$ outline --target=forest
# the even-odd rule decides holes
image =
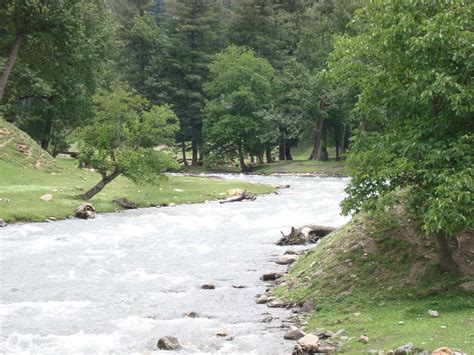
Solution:
[[[471,240],[474,223],[474,134],[474,2],[463,0],[54,0],[0,0],[0,118],[29,135],[49,157],[72,156],[79,167],[86,167],[101,175],[93,186],[74,183],[83,201],[99,197],[109,183],[122,176],[138,186],[159,184],[166,172],[207,171],[230,165],[245,175],[255,168],[294,160],[295,151],[304,144],[308,149],[304,160],[345,166],[350,177],[341,206],[344,216],[368,216],[389,223],[385,213],[400,207],[419,228],[419,233],[435,244],[437,271],[456,274],[461,267],[456,255],[461,249],[460,234]],[[13,182],[15,173],[8,173]]]

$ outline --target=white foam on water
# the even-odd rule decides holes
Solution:
[[[343,197],[347,179],[294,177],[263,177],[236,175],[221,176],[232,181],[237,179],[273,184],[290,184],[292,188],[280,190],[278,195],[261,196],[254,202],[221,204],[217,202],[161,208],[140,209],[121,213],[101,214],[94,220],[68,220],[51,223],[14,225],[0,231],[1,278],[0,309],[0,353],[57,354],[95,354],[99,353],[140,354],[145,351],[167,354],[156,349],[156,340],[165,335],[176,335],[184,348],[178,353],[249,354],[288,354],[294,343],[283,339],[284,330],[279,327],[290,312],[283,309],[271,309],[255,303],[255,294],[265,292],[265,283],[259,279],[263,272],[284,269],[274,263],[275,256],[283,253],[287,248],[274,245],[281,232],[288,232],[292,226],[308,224],[342,225],[347,219],[339,215],[339,203]],[[275,318],[271,324],[260,323],[267,311]],[[189,311],[197,312],[203,317],[194,319],[182,316]],[[214,284],[215,290],[201,290],[201,284]],[[215,335],[222,330],[227,332],[232,341]],[[235,289],[232,285],[241,285],[247,288]]]

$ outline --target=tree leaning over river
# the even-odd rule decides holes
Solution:
[[[168,106],[150,106],[147,100],[129,91],[126,86],[116,83],[112,92],[103,91],[94,97],[96,109],[94,120],[87,126],[81,129],[77,134],[80,152],[79,159],[82,164],[92,167],[101,175],[102,179],[92,188],[80,196],[83,200],[89,200],[98,193],[109,183],[122,174],[138,184],[155,182],[158,178],[163,177],[163,172],[170,167],[176,167],[176,163],[167,152],[156,148],[159,145],[168,145],[172,143],[179,126],[177,118]]]
[[[349,160],[353,177],[347,190],[348,196],[343,203],[345,213],[355,210],[366,209],[373,210],[380,204],[395,203],[401,194],[408,210],[419,221],[424,231],[438,242],[440,267],[444,271],[454,271],[456,267],[452,257],[448,238],[474,226],[473,133],[474,92],[472,59],[474,55],[473,38],[473,23],[474,3],[458,1],[407,2],[390,0],[381,2],[369,2],[357,13],[352,23],[357,35],[340,37],[336,44],[330,65],[334,77],[346,83],[355,85],[361,93],[358,97],[356,112],[361,121],[377,126],[377,130],[362,130],[356,135]]]

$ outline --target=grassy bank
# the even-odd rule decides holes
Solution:
[[[254,166],[252,169],[252,174],[312,174],[326,176],[347,176],[349,173],[347,168],[344,162],[334,160],[324,161],[300,160],[293,160],[289,161],[280,161]]]
[[[347,352],[365,352],[371,350],[390,350],[410,342],[416,347],[431,351],[442,346],[446,346],[468,353],[474,353],[474,335],[471,330],[474,326],[474,296],[458,287],[463,282],[474,279],[474,244],[472,232],[467,232],[460,247],[453,246],[455,259],[460,267],[457,274],[442,274],[438,271],[435,245],[431,239],[424,237],[416,225],[399,211],[391,211],[383,215],[358,217],[341,229],[326,238],[293,266],[284,283],[277,291],[278,296],[299,304],[311,299],[316,303],[314,311],[305,316],[307,330],[323,329],[335,332],[345,328],[348,339],[341,350]],[[368,345],[357,341],[362,334],[369,337]],[[431,317],[427,310],[437,310],[440,317]]]
[[[53,159],[46,153],[27,135],[4,121],[0,120],[0,217],[8,223],[23,221],[42,221],[49,217],[60,219],[73,215],[74,209],[82,202],[75,197],[93,186],[101,179],[98,174],[90,170],[76,168],[77,161],[70,158],[64,158]],[[125,197],[135,202],[141,207],[145,207],[174,204],[194,203],[227,197],[227,191],[236,188],[247,189],[250,194],[268,193],[274,190],[269,186],[217,179],[189,177],[171,177],[161,182],[156,186],[149,185],[139,186],[124,177],[119,177],[111,183],[100,193],[90,201],[99,212],[106,212],[122,209],[112,201],[117,198]],[[53,194],[53,200],[48,202],[43,201],[39,198],[45,194]]]

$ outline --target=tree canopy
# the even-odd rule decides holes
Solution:
[[[361,131],[356,135],[350,157],[353,175],[343,207],[346,213],[356,210],[373,208],[375,202],[400,189],[406,192],[405,199],[408,208],[415,216],[419,216],[424,230],[442,239],[443,235],[455,235],[461,231],[474,226],[473,179],[473,114],[474,104],[473,67],[474,47],[466,45],[473,42],[472,20],[473,4],[460,1],[434,2],[406,2],[390,0],[382,2],[369,2],[357,12],[352,25],[357,34],[353,36],[343,36],[336,43],[330,64],[334,76],[357,86],[360,91],[356,105],[357,115],[361,120],[379,126],[377,130]],[[443,269],[452,269],[452,260],[444,259]]]

